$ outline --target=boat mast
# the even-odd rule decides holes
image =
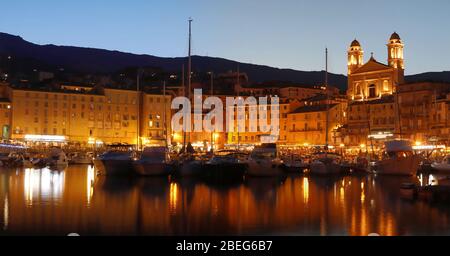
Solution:
[[[163,103],[164,101],[163,108],[163,115],[164,129],[164,133],[165,145],[166,149],[168,147],[167,134],[166,110],[166,82],[164,79],[163,84]]]
[[[327,153],[328,151],[328,134],[329,116],[329,103],[328,84],[328,50],[326,47],[325,52],[326,57],[325,64],[326,67],[325,72],[325,84],[326,102],[326,138],[325,147]]]
[[[182,64],[182,82],[183,96],[186,97],[187,97],[187,91],[185,85],[185,75],[184,64]],[[185,129],[187,122],[188,121],[183,118],[183,149],[186,149],[186,129]]]
[[[211,89],[210,94],[212,98],[213,96],[214,90],[213,92],[214,86],[213,82],[214,76],[214,75],[213,71],[210,72],[211,80]],[[214,152],[214,133],[215,129],[214,128],[211,132],[211,152]]]
[[[140,147],[140,75],[141,71],[140,67],[137,71],[137,86],[136,90],[137,98],[137,115],[136,140],[136,150],[139,151]]]
[[[192,39],[191,32],[191,24],[193,20],[192,18],[189,18],[188,23],[189,21],[189,35],[188,54],[188,99],[191,100],[191,75],[192,71],[191,62],[191,37]],[[188,139],[188,143],[192,142],[191,141],[191,137],[189,132]]]
[[[239,66],[239,62],[237,65],[237,95],[239,100],[240,94],[240,79],[239,75],[240,71]],[[237,137],[238,151],[240,148],[240,142],[239,123],[239,119],[238,117],[237,119]],[[237,108],[237,116],[239,117],[239,105]]]

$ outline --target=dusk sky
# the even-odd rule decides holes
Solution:
[[[399,33],[405,44],[405,57],[406,75],[430,71],[450,70],[450,35],[448,26],[450,25],[450,0],[422,1],[391,1],[387,0],[373,1],[325,1],[321,0],[311,1],[289,0],[274,1],[256,0],[226,0],[218,1],[204,0],[176,1],[170,0],[160,1],[138,0],[120,1],[94,0],[62,1],[50,0],[32,1],[17,0],[2,2],[0,18],[0,31],[20,36],[34,43],[78,46],[100,48],[168,57],[186,55],[188,47],[187,40],[187,19],[193,17],[193,54],[220,57],[250,63],[302,70],[324,70],[324,48],[329,47],[329,72],[346,74],[346,51],[351,41],[355,38],[359,40],[365,52],[365,62],[369,58],[372,51],[378,61],[385,63],[387,54],[386,45],[389,36],[395,31]]]

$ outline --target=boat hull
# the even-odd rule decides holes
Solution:
[[[283,163],[282,168],[285,172],[292,173],[302,173],[307,169],[309,168],[309,164],[296,165],[284,164]]]
[[[419,156],[413,155],[414,156],[407,157],[400,159],[386,159],[378,162],[374,167],[373,172],[377,174],[384,175],[393,175],[408,176],[412,176],[416,174],[420,164]]]
[[[432,165],[431,163],[431,167],[436,170],[440,173],[444,173],[449,174],[450,172],[450,165],[448,164],[437,163],[433,163]]]
[[[200,175],[202,171],[203,165],[200,161],[189,161],[191,162],[186,162],[182,163],[177,172],[177,175],[183,177],[191,177],[198,176]]]
[[[283,174],[283,169],[282,171],[281,165],[267,161],[249,161],[247,174],[248,176],[259,177],[269,177],[278,176]]]
[[[314,161],[310,166],[310,172],[311,174],[320,175],[334,175],[341,174],[341,167],[339,164],[333,163],[324,163],[320,161]]]
[[[139,160],[133,162],[133,167],[136,174],[143,176],[161,176],[168,175],[169,173],[169,169],[167,164],[165,163],[157,163],[153,162],[139,161]]]
[[[242,180],[245,174],[247,168],[246,164],[242,163],[224,163],[220,164],[206,164],[203,168],[202,177],[208,180],[223,181],[235,181]]]
[[[95,159],[94,161],[94,165],[100,174],[110,176],[108,175],[115,176],[126,175],[130,175],[134,174],[132,163],[132,159],[126,160],[104,159]]]

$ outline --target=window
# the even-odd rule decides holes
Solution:
[[[389,89],[389,84],[388,80],[384,80],[383,83],[383,91],[388,91]]]
[[[356,86],[356,90],[355,88],[356,95],[360,95],[361,93],[361,89],[359,84],[357,82]]]
[[[376,88],[374,84],[371,84],[369,87],[369,98],[373,98],[376,97]]]

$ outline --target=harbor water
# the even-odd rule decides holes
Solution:
[[[0,169],[0,235],[66,235],[73,232],[82,235],[348,235],[365,236],[371,233],[383,235],[450,235],[450,205],[403,199],[400,195],[400,185],[406,182],[434,182],[432,177],[406,177],[363,175],[324,177],[296,174],[274,178],[247,178],[235,184],[210,184],[193,179],[164,177],[128,178],[124,177],[116,178],[97,176],[94,167],[86,165],[73,165],[64,170],[36,169]]]

